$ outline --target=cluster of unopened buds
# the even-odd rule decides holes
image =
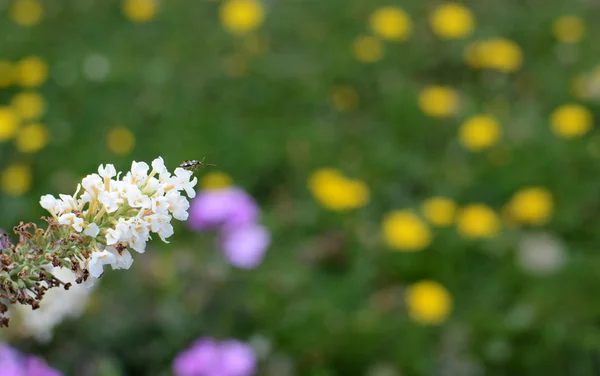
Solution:
[[[130,170],[123,175],[112,165],[100,165],[98,173],[86,176],[78,186],[75,195],[41,196],[40,205],[49,212],[51,216],[42,218],[49,224],[44,230],[31,223],[17,225],[13,230],[19,237],[19,244],[13,245],[5,233],[0,256],[0,326],[6,326],[9,320],[1,315],[8,310],[1,298],[13,303],[29,304],[34,309],[38,308],[44,294],[49,288],[61,286],[68,290],[71,283],[65,283],[52,274],[52,267],[70,268],[77,276],[76,283],[90,282],[102,276],[105,266],[109,265],[114,269],[127,269],[134,263],[130,250],[141,253],[145,251],[147,242],[154,233],[165,242],[173,233],[172,218],[182,221],[187,220],[189,203],[183,192],[190,198],[195,197],[195,186],[197,182],[192,171],[179,167],[171,174],[165,166],[163,159],[159,157],[149,165],[143,162],[133,162]]]

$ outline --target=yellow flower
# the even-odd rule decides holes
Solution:
[[[355,39],[352,45],[352,49],[353,55],[358,61],[365,63],[374,63],[379,61],[383,58],[385,53],[383,43],[378,39],[374,37],[370,36],[360,36]]]
[[[130,153],[133,149],[135,145],[135,137],[133,133],[127,128],[119,126],[114,128],[110,130],[107,136],[107,144],[109,149],[114,153],[120,155],[124,155]]]
[[[410,210],[397,210],[389,213],[384,217],[382,225],[384,239],[388,245],[394,249],[402,251],[420,251],[430,245],[432,236],[429,228],[426,223]]]
[[[387,6],[378,9],[370,15],[369,25],[373,33],[385,39],[393,41],[403,41],[409,38],[412,32],[412,22],[408,14],[401,8],[393,6]]]
[[[18,128],[19,124],[19,120],[16,114],[10,107],[6,107],[0,106],[0,142],[8,140],[14,136]]]
[[[328,209],[336,211],[343,211],[355,209],[366,205],[369,199],[369,190],[365,183],[361,181],[353,180],[348,179],[337,170],[328,168],[323,168],[314,172],[309,179],[308,185],[313,195],[321,205]]]
[[[550,117],[551,127],[554,133],[565,138],[574,138],[582,136],[592,128],[593,120],[591,112],[586,108],[578,104],[566,104],[559,107],[553,111]]]
[[[22,86],[31,88],[40,86],[46,81],[48,73],[48,68],[45,62],[40,58],[35,56],[31,56],[20,60],[17,64],[17,81]]]
[[[433,32],[442,39],[460,39],[472,34],[474,27],[474,18],[470,10],[464,5],[457,3],[447,3],[436,8],[430,18],[430,22]]]
[[[496,236],[500,229],[500,221],[494,210],[483,204],[470,204],[460,210],[457,216],[457,229],[460,234],[466,238],[470,239],[485,238],[490,238]]]
[[[585,25],[582,19],[576,16],[561,16],[553,22],[552,28],[554,35],[558,41],[565,43],[575,43],[580,41],[583,37],[585,33]]]
[[[359,98],[357,93],[351,86],[347,85],[341,85],[334,87],[331,97],[331,101],[333,106],[337,111],[342,112],[350,112],[355,110],[358,106]]]
[[[502,38],[495,38],[484,42],[481,46],[481,55],[483,58],[483,65],[488,68],[494,69],[506,73],[516,72],[522,65],[523,61],[523,56],[521,48],[514,41]]]
[[[430,223],[436,226],[444,227],[449,226],[453,223],[457,207],[456,203],[451,199],[443,197],[433,197],[425,200],[422,206],[423,215]]]
[[[156,15],[158,8],[157,0],[124,0],[122,4],[123,8],[122,7],[123,12],[128,19],[134,22],[144,22],[152,20]]]
[[[1,183],[2,183],[2,189],[4,193],[10,196],[20,196],[26,193],[30,189],[32,178],[31,170],[29,166],[20,164],[12,164],[3,171]]]
[[[0,88],[7,88],[11,86],[14,82],[16,77],[14,65],[10,61],[4,60],[0,60]]]
[[[16,147],[20,152],[27,153],[34,153],[40,150],[46,146],[48,142],[49,138],[49,132],[46,126],[42,124],[32,124],[26,126],[21,129],[17,135],[16,140]]]
[[[480,151],[488,148],[497,142],[497,141],[501,136],[501,128],[497,121],[494,117],[487,115],[475,115],[465,121],[461,126],[459,132],[459,139],[461,144],[467,149],[473,151]]]
[[[419,94],[418,100],[420,109],[426,114],[433,117],[443,118],[448,117],[456,113],[459,103],[459,95],[455,90],[449,87],[441,86],[426,86]]]
[[[264,8],[259,0],[227,0],[220,6],[220,19],[224,28],[230,32],[236,34],[242,34],[253,30],[257,28],[263,23],[265,16]]]
[[[21,26],[32,26],[38,24],[42,19],[44,14],[44,10],[41,3],[36,0],[17,0],[13,2],[10,11],[10,16],[13,22]]]
[[[221,171],[211,171],[203,176],[200,181],[200,184],[203,189],[220,189],[228,187],[232,185],[232,180],[230,176],[225,173]]]
[[[17,94],[12,98],[11,105],[17,113],[21,119],[26,120],[37,120],[43,116],[46,108],[46,103],[43,97],[39,94],[35,92],[22,92]]]
[[[512,198],[509,203],[510,216],[516,221],[530,225],[542,225],[547,223],[550,219],[552,215],[554,206],[552,195],[548,190],[542,187],[527,187],[517,192]]]
[[[405,293],[405,301],[407,305],[409,316],[415,321],[420,324],[427,325],[435,325],[440,324],[446,320],[451,313],[453,306],[452,297],[444,286],[435,281],[429,280],[424,280],[409,286]]]

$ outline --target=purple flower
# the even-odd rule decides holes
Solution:
[[[222,189],[201,191],[197,197],[192,202],[189,212],[190,214],[187,223],[192,230],[201,231],[208,230],[220,227],[233,227],[245,225],[253,222],[257,220],[259,209],[252,197],[241,189],[236,187],[231,187]]]
[[[254,268],[260,264],[270,243],[271,238],[269,233],[262,225],[250,224],[245,226],[229,229],[224,231],[221,237],[221,247],[227,259],[231,265],[241,268],[248,269]]]
[[[215,229],[220,231],[221,248],[227,260],[231,265],[241,268],[250,269],[259,265],[262,260],[271,240],[269,232],[264,227],[257,224],[259,209],[253,198],[241,189],[236,187],[201,191],[191,204],[189,218],[187,222],[189,227],[193,230],[201,231]]]
[[[254,374],[256,370],[256,357],[251,347],[244,343],[236,340],[227,340],[219,342],[209,338],[201,338],[193,343],[191,347],[181,352],[175,359],[173,363],[173,371],[176,376],[250,376]]]
[[[55,370],[46,364],[44,360],[35,356],[30,356],[17,351],[4,344],[0,344],[0,376],[61,376],[61,373]]]

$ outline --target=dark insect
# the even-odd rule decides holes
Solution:
[[[187,160],[181,163],[179,167],[189,170],[195,171],[199,168],[198,167],[203,165],[206,166],[215,166],[217,165],[204,163],[204,157],[201,161],[195,160]]]

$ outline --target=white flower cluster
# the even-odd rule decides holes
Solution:
[[[77,232],[92,238],[93,250],[89,258],[83,263],[93,277],[97,278],[102,275],[104,265],[111,265],[113,269],[128,269],[133,261],[128,247],[142,254],[145,250],[146,243],[151,237],[150,233],[156,233],[164,241],[173,234],[172,218],[183,221],[188,218],[189,201],[180,193],[184,190],[189,198],[195,197],[194,187],[198,181],[191,171],[181,168],[176,168],[173,177],[165,166],[163,159],[159,157],[151,163],[151,172],[147,163],[134,161],[130,170],[121,178],[112,164],[100,165],[98,173],[86,176],[78,186],[76,193],[72,196],[60,194],[58,199],[51,195],[41,196],[40,205],[50,212],[60,225],[67,225]]]

